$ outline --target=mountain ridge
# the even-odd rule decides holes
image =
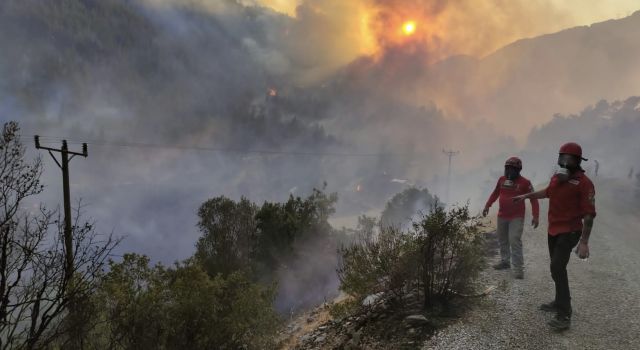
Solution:
[[[640,93],[640,67],[635,63],[640,61],[640,41],[636,40],[634,33],[640,32],[640,11],[636,11],[631,16],[572,28],[532,38],[521,39],[505,46],[482,58],[473,58],[469,56],[455,56],[433,65],[422,78],[425,91],[421,99],[431,96],[435,103],[450,111],[471,118],[486,118],[502,131],[522,137],[533,127],[548,121],[556,113],[570,113],[600,99],[620,99]]]

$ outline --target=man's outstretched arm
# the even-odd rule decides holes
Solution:
[[[512,199],[514,202],[518,202],[527,199],[541,199],[548,198],[546,189],[544,189],[537,191],[528,193],[523,195],[513,197]]]
[[[500,188],[500,180],[498,180],[498,182],[494,190],[487,201],[485,205],[485,207],[482,214],[485,218],[488,215],[489,209],[495,201],[499,198]]]

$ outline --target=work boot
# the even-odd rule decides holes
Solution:
[[[569,329],[571,325],[571,319],[569,316],[565,316],[557,315],[555,318],[548,322],[549,326],[551,326],[554,330],[561,331]]]
[[[545,311],[548,312],[557,312],[558,310],[554,300],[548,303],[542,304],[540,305],[539,310]]]
[[[520,280],[524,279],[524,274],[523,270],[516,270],[514,273],[514,278],[516,279],[520,279]]]
[[[511,268],[510,267],[510,263],[508,262],[500,262],[500,263],[493,265],[493,268],[497,270],[502,270]]]

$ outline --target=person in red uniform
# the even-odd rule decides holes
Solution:
[[[582,157],[582,147],[576,143],[567,143],[560,148],[558,162],[559,168],[546,189],[512,198],[516,203],[527,198],[549,198],[548,226],[548,243],[550,258],[550,267],[552,278],[555,284],[555,299],[549,303],[540,305],[540,310],[554,312],[557,316],[549,322],[550,326],[558,330],[568,329],[571,324],[572,310],[570,292],[566,267],[570,259],[571,252],[577,244],[576,254],[582,259],[586,259],[589,255],[589,247],[588,243],[596,214],[595,205],[595,189],[593,183],[586,175],[580,163],[587,160]]]
[[[499,198],[499,207],[497,228],[497,232],[500,248],[501,262],[494,266],[495,269],[509,269],[513,262],[514,272],[514,277],[518,279],[524,279],[524,260],[522,248],[522,236],[524,224],[525,210],[525,206],[524,202],[515,202],[511,199],[516,196],[532,192],[533,187],[530,181],[524,177],[520,175],[522,168],[522,161],[516,157],[510,157],[505,163],[505,167],[504,176],[500,177],[494,190],[487,201],[483,213],[483,217],[487,215],[492,204]],[[537,199],[531,199],[532,213],[533,214],[532,225],[537,228],[539,220],[539,205]]]

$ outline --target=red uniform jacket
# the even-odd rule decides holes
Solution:
[[[546,194],[549,199],[549,206],[548,219],[549,223],[548,230],[549,235],[555,236],[559,234],[578,231],[582,231],[583,225],[582,219],[586,215],[596,216],[595,203],[595,189],[591,180],[581,171],[575,174],[566,182],[559,181],[556,175],[553,176],[546,190]]]
[[[488,208],[499,198],[499,208],[498,217],[510,220],[510,219],[521,218],[525,217],[525,205],[524,201],[514,203],[512,198],[516,196],[528,193],[533,192],[533,187],[530,181],[524,177],[520,176],[516,180],[510,181],[503,175],[498,181],[496,186],[493,192],[490,196],[485,206]],[[539,219],[539,204],[537,199],[530,199],[532,208],[532,214],[535,219]]]

